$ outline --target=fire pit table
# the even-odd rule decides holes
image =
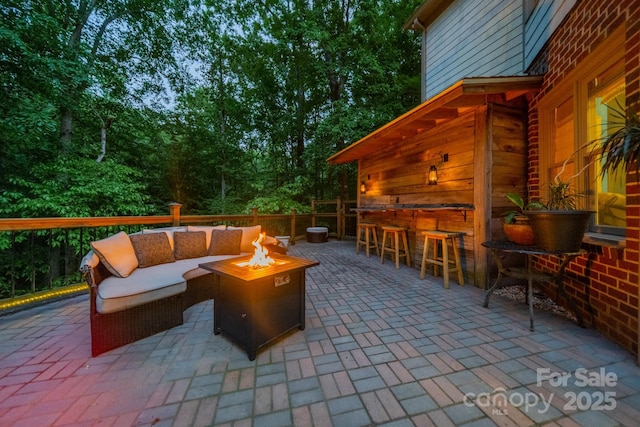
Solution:
[[[266,345],[297,327],[303,331],[305,327],[305,269],[320,264],[316,261],[277,254],[271,254],[275,263],[269,266],[256,268],[249,266],[249,256],[201,264],[200,267],[214,273],[214,334],[223,333],[237,342],[247,351],[249,360],[255,360],[258,349]]]

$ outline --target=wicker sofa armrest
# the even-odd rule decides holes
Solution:
[[[90,287],[97,287],[105,279],[112,275],[102,263],[98,263],[97,265],[93,266],[89,264],[85,264],[81,265],[80,270],[84,277]]]

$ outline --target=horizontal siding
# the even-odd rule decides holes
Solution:
[[[488,1],[473,1],[457,0],[427,29],[427,47],[426,70],[427,98],[432,97],[460,79],[467,77],[521,75],[523,71],[522,58],[523,11],[521,1],[492,0]]]
[[[527,70],[553,33],[560,25],[570,11],[576,5],[576,0],[547,0],[537,2],[536,6],[525,24],[524,39],[524,69]]]

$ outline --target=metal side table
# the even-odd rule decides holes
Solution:
[[[518,245],[508,241],[488,241],[481,244],[490,250],[498,266],[498,276],[494,284],[487,292],[483,306],[488,307],[490,296],[500,285],[500,279],[504,276],[527,280],[527,298],[529,307],[530,323],[530,330],[534,332],[533,311],[533,301],[532,294],[533,282],[550,282],[555,284],[558,291],[568,302],[575,313],[579,326],[584,327],[583,320],[573,301],[565,291],[563,279],[565,270],[570,261],[577,257],[586,253],[584,250],[568,253],[561,253],[549,252],[533,246],[526,246]],[[552,273],[533,271],[531,258],[536,255],[556,256],[562,261],[556,273]],[[504,267],[502,262],[501,255],[506,253],[516,253],[526,255],[526,266],[522,267]]]

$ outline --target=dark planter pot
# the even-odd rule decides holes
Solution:
[[[572,210],[551,210],[549,211],[531,211],[526,213],[533,230],[536,242],[536,246],[548,252],[563,253],[578,252],[591,217],[594,212],[590,211]]]

